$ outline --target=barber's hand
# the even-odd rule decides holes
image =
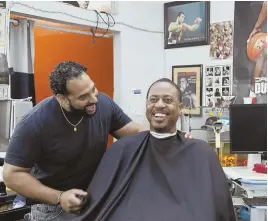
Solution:
[[[193,138],[191,134],[189,132],[185,132],[185,138],[192,139]]]
[[[82,190],[74,189],[73,189],[63,192],[60,198],[60,204],[64,211],[68,212],[68,213],[80,211],[82,209],[83,203],[81,199],[79,199],[79,196],[87,196],[87,192],[85,192]]]

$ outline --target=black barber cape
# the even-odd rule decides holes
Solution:
[[[154,137],[148,132],[141,132],[141,133],[124,138],[113,144],[106,152],[88,189],[91,198],[90,202],[83,210],[80,215],[72,215],[63,213],[57,220],[89,221],[235,221],[234,209],[225,176],[215,153],[207,143],[200,140],[190,139],[185,139],[179,132],[175,136],[163,139],[158,139]]]

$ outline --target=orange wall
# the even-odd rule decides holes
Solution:
[[[35,60],[34,67],[36,103],[52,95],[49,85],[49,74],[54,69],[55,65],[65,60],[72,60],[80,63],[84,65],[88,68],[88,73],[95,83],[99,91],[106,93],[113,98],[113,38],[96,38],[94,46],[92,43],[92,36],[57,31],[36,27],[34,28],[35,46]],[[108,146],[112,145],[113,140],[110,135],[109,138]]]
[[[71,60],[76,61],[84,65],[88,68],[88,73],[95,83],[99,91],[105,92],[107,94],[111,97],[113,97],[113,38],[96,38],[94,46],[92,43],[92,36],[58,31],[37,27],[34,28],[35,46],[35,61],[34,65],[35,83],[36,102],[38,103],[45,98],[52,95],[49,85],[49,74],[54,69],[55,65],[65,60]]]

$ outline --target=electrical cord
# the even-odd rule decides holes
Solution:
[[[15,3],[13,0],[12,5],[20,5],[26,7],[26,8],[41,12],[46,13],[55,14],[59,14],[67,16],[73,18],[89,22],[99,24],[99,23],[103,24],[107,24],[108,22],[107,22],[102,18],[103,21],[95,21],[88,19],[83,18],[73,15],[68,14],[68,13],[56,11],[50,11],[33,7],[23,3],[16,1]],[[115,22],[113,18],[114,24],[114,25],[110,26],[112,25],[109,23],[109,27],[111,27],[115,25],[115,24],[120,25],[136,30],[145,32],[158,34],[162,34],[165,32],[161,31],[158,31],[145,29],[137,27],[127,24],[123,22]],[[111,15],[107,13],[107,14],[108,21],[109,21],[108,15],[112,16]],[[97,16],[99,17],[100,12]],[[104,13],[103,11],[102,13]],[[96,27],[95,28],[96,30]]]
[[[92,36],[92,44],[94,44],[97,30],[98,29],[99,21],[99,13],[95,10],[93,11],[95,11],[97,16],[97,20],[95,28],[95,30],[94,32],[92,28],[90,28],[93,38]]]
[[[114,26],[115,25],[115,21],[112,15],[108,13],[104,12],[98,12],[97,10],[93,10],[95,11],[97,16],[97,20],[95,28],[95,29],[94,31],[91,27],[90,29],[93,36],[92,42],[94,45],[95,38],[100,38],[105,36],[109,30],[109,28]],[[98,27],[99,23],[99,17],[101,18],[103,22],[107,25],[107,27],[104,33],[100,36],[96,36],[97,29],[100,27]],[[102,13],[106,15],[107,17],[108,22],[107,20],[107,22],[105,21],[101,14],[102,14]],[[109,17],[109,15],[112,19],[113,23],[111,25]]]

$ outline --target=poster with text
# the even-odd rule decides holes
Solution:
[[[207,45],[209,42],[209,36],[210,14],[210,2],[208,1],[189,2],[185,1],[172,1],[164,4],[164,32],[165,49],[173,48],[194,46],[201,45]]]
[[[189,65],[187,66],[173,66],[173,73],[172,78],[174,83],[177,84],[180,90],[180,97],[182,105],[184,110],[188,110],[188,112],[194,116],[201,116],[201,111],[200,107],[202,104],[202,71],[202,65]]]
[[[235,4],[234,29],[234,38],[233,61],[233,94],[236,95],[236,99],[235,103],[244,103],[244,98],[252,97],[256,97],[256,103],[267,103],[267,1],[252,1],[242,2],[236,1]]]

